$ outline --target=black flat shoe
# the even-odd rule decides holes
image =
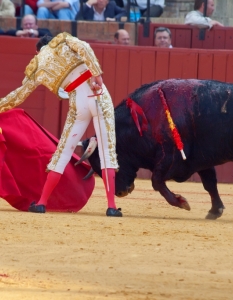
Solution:
[[[106,216],[115,217],[121,217],[123,216],[121,210],[121,208],[116,209],[114,208],[108,208],[106,212]]]
[[[36,205],[35,202],[32,202],[28,209],[29,212],[38,213],[44,213],[46,212],[46,208],[45,205]]]

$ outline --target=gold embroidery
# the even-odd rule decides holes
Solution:
[[[55,169],[60,157],[62,152],[64,149],[67,139],[74,124],[75,123],[77,110],[76,109],[76,89],[69,94],[70,97],[69,102],[69,109],[64,127],[62,134],[62,135],[58,144],[57,149],[52,157],[51,162],[48,164],[47,169],[52,170],[54,170]]]
[[[115,125],[114,108],[112,102],[111,97],[106,88],[104,84],[103,85],[103,95],[97,97],[98,103],[100,106],[102,110],[104,118],[108,136],[108,146],[111,163],[113,167],[113,168],[117,169],[119,167],[117,161],[115,149],[116,149]]]
[[[56,48],[60,43],[64,43],[67,37],[70,36],[70,37],[72,36],[68,33],[64,32],[57,35],[57,36],[52,39],[49,43],[49,46],[52,48]]]
[[[22,103],[32,92],[37,86],[33,80],[28,80],[27,76],[24,80],[24,85],[8,94],[6,97],[0,99],[0,113],[11,109]]]
[[[92,49],[89,44],[76,38],[72,37],[67,37],[66,42],[69,47],[80,56],[91,72],[93,76],[97,76],[102,74],[102,71],[99,64],[97,59]]]
[[[26,67],[25,74],[28,78],[33,79],[33,76],[38,67],[38,63],[36,55],[30,62],[28,66]]]
[[[0,99],[0,112],[6,111],[22,103],[38,85],[45,85],[50,91],[59,96],[58,91],[61,84],[70,72],[81,64],[85,63],[95,77],[103,73],[91,47],[85,42],[81,41],[77,38],[73,37],[67,33],[61,33],[51,40],[48,45],[42,48],[38,55],[33,58],[25,69],[25,79],[24,79],[21,87],[10,93],[5,97]]]

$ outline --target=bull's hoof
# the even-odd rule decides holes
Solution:
[[[206,216],[205,219],[213,220],[217,220],[216,219],[221,217],[223,213],[223,209],[225,208],[219,208],[218,211],[215,212],[210,210]]]
[[[180,195],[177,194],[175,195],[176,197],[179,202],[179,207],[186,210],[190,211],[191,209],[191,208],[188,202],[185,198]]]
[[[116,209],[114,208],[108,208],[106,212],[106,216],[115,217],[121,217],[123,216],[121,210],[121,208]]]

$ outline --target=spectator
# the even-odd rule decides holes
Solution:
[[[159,17],[162,15],[164,6],[165,6],[165,0],[151,0],[150,3],[150,17]],[[131,3],[134,3],[135,1],[135,5],[139,7],[141,14],[143,17],[147,16],[147,0],[131,0]]]
[[[75,0],[39,0],[37,3],[38,9],[37,14],[37,18],[40,19],[50,19],[69,20],[74,20],[79,10],[79,1]]]
[[[159,27],[155,30],[154,35],[154,44],[156,47],[165,48],[173,48],[171,44],[171,32],[168,28],[164,27]]]
[[[14,17],[15,15],[15,7],[11,0],[0,0],[0,17]]]
[[[115,33],[114,38],[115,44],[125,45],[129,45],[130,39],[129,35],[127,31],[123,29],[120,29]]]
[[[36,16],[37,12],[37,8],[38,10],[37,4],[37,0],[25,0],[24,11],[24,15],[33,14],[35,14]]]
[[[120,21],[121,17],[126,16],[127,16],[126,10],[116,5],[116,2],[111,0],[89,0],[84,4],[83,5],[83,10],[82,12],[80,11],[76,18],[77,20],[81,19],[86,20],[92,21],[90,20],[97,21]]]
[[[213,20],[209,17],[213,14],[215,8],[214,5],[214,0],[207,0],[207,6],[206,13],[206,17],[204,17],[204,0],[195,0],[194,6],[194,10],[190,12],[186,15],[185,22],[185,24],[197,26],[201,28],[207,28],[211,29],[214,26],[224,26],[223,24],[215,20]]]
[[[52,35],[51,33],[48,29],[44,28],[39,29],[37,23],[37,19],[35,15],[32,15],[28,14],[23,17],[21,23],[22,29],[18,30],[17,29],[5,31],[5,35],[8,35],[20,37],[41,37],[45,35],[53,36]]]

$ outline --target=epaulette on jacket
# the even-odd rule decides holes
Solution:
[[[49,43],[49,45],[51,48],[55,48],[61,43],[65,42],[65,41],[67,37],[71,37],[72,36],[68,33],[66,32],[64,32],[57,35],[57,36],[52,39]]]
[[[26,67],[25,74],[29,79],[33,79],[34,75],[34,74],[36,71],[38,67],[38,60],[36,55],[30,62],[28,66]]]

